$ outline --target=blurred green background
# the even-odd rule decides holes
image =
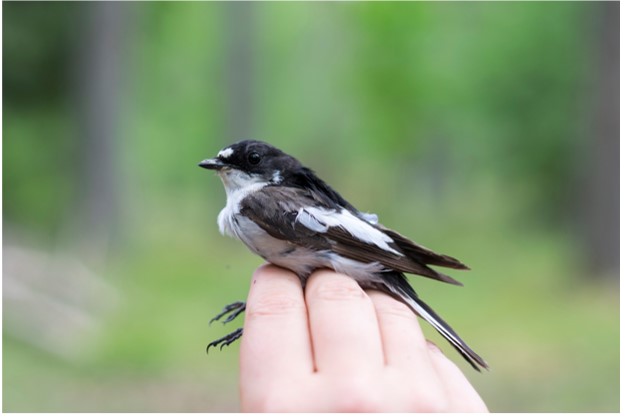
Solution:
[[[225,304],[246,297],[249,278],[261,261],[238,242],[219,235],[215,217],[226,201],[220,180],[196,165],[239,138],[263,139],[299,158],[362,210],[377,213],[383,223],[436,250],[458,257],[473,269],[452,275],[466,284],[460,289],[412,276],[414,286],[492,366],[491,372],[476,374],[430,328],[426,332],[462,368],[492,411],[619,411],[619,179],[619,41],[619,3],[517,3],[58,3],[4,2],[3,7],[3,411],[237,411],[238,344],[205,355],[205,344],[240,325],[206,324]]]

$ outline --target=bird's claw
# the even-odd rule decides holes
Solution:
[[[221,319],[224,315],[231,314],[227,318],[220,322],[225,324],[233,320],[246,309],[246,303],[244,302],[238,301],[225,306],[220,313],[210,320],[209,324],[213,323],[213,322]]]
[[[211,347],[217,347],[219,344],[220,352],[223,347],[229,345],[240,338],[243,334],[243,330],[244,329],[240,328],[227,335],[208,344],[206,348],[207,354]]]

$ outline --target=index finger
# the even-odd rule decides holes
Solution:
[[[250,393],[265,387],[268,381],[290,376],[312,373],[314,368],[308,328],[308,321],[302,286],[300,280],[294,273],[273,265],[263,265],[254,273],[247,302],[244,329],[240,352],[240,372],[242,393]]]

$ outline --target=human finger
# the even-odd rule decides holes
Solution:
[[[450,412],[489,412],[485,404],[477,392],[458,367],[449,359],[444,354],[433,342],[427,342],[432,363],[444,387],[450,406]]]
[[[422,375],[434,373],[426,342],[415,313],[403,303],[380,291],[367,291],[374,305],[379,325],[386,364],[388,366],[413,372]]]
[[[383,367],[384,360],[378,325],[374,308],[370,299],[353,278],[328,270],[319,270],[311,275],[307,283],[305,294],[308,309],[311,337],[316,367],[319,372],[325,372],[352,375]]]
[[[311,350],[306,309],[301,282],[295,274],[287,270],[271,265],[263,265],[254,273],[247,302],[245,323],[240,352],[240,376],[242,394],[254,398],[255,394],[260,394],[267,390],[267,381],[272,382],[313,373],[313,359]]]

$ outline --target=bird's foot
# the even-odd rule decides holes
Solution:
[[[244,302],[238,301],[225,306],[219,314],[210,320],[209,324],[217,320],[220,320],[224,315],[231,314],[222,321],[223,325],[233,320],[246,309],[246,303]]]
[[[220,352],[224,346],[227,346],[241,337],[244,329],[240,328],[227,335],[208,344],[206,350],[207,354],[211,347],[217,347],[219,344]]]

